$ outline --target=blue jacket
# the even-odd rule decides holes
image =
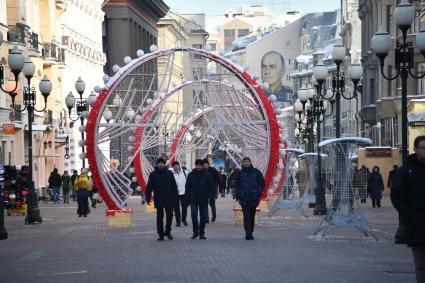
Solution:
[[[192,204],[207,205],[208,201],[211,197],[212,193],[215,189],[214,187],[214,183],[212,175],[208,171],[202,170],[197,171],[195,168],[193,171],[188,174],[185,186],[185,194],[186,200],[188,204]]]
[[[146,201],[150,203],[152,191],[154,194],[154,198],[155,208],[166,208],[175,207],[177,202],[178,194],[177,185],[174,177],[172,172],[165,168],[160,170],[156,166],[155,169],[149,176],[148,182],[147,184]]]
[[[259,202],[259,199],[263,191],[264,187],[264,179],[262,173],[257,169],[251,166],[247,168],[243,167],[241,171],[237,174],[235,185],[235,194],[238,199],[240,204],[243,206],[247,205],[252,206],[257,206]]]

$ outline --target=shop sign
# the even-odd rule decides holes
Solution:
[[[392,157],[392,149],[390,148],[366,148],[366,157]]]
[[[2,134],[5,135],[14,135],[15,133],[15,125],[13,124],[3,124],[2,127]]]
[[[409,126],[412,127],[425,127],[425,121],[412,121],[414,122],[409,122]]]

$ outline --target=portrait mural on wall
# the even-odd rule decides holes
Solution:
[[[282,82],[285,72],[285,59],[279,52],[275,51],[269,51],[263,55],[261,62],[261,78],[263,82],[268,84],[269,88],[265,92],[267,97],[273,94],[277,96],[278,106],[284,108],[292,105],[292,98],[293,92],[292,87],[284,86]]]

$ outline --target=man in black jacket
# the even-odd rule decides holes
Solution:
[[[206,239],[205,234],[205,226],[208,215],[208,201],[211,195],[215,188],[213,179],[211,173],[203,169],[203,161],[199,159],[195,161],[195,168],[188,174],[185,186],[185,190],[186,202],[191,205],[191,214],[193,229],[193,235],[190,239],[195,239],[199,236],[200,239]],[[200,220],[198,223],[198,209],[200,214]]]
[[[209,163],[208,159],[203,159],[203,169],[208,172],[211,173],[213,180],[214,184],[214,188],[210,193],[209,200],[209,204],[211,208],[211,213],[212,215],[211,222],[215,222],[216,218],[216,200],[218,197],[218,187],[220,183],[220,175],[217,170],[213,167],[210,167],[210,163]],[[207,223],[209,223],[208,214],[207,216]]]
[[[146,195],[146,202],[149,206],[151,200],[152,192],[154,193],[154,203],[157,210],[157,231],[159,235],[158,241],[164,241],[164,234],[170,240],[172,240],[171,229],[173,214],[173,210],[177,202],[178,194],[177,185],[172,172],[165,167],[165,160],[162,158],[158,158],[155,169],[149,176]],[[164,216],[164,211],[165,209],[166,219],[165,234],[164,231],[163,220]]]
[[[425,283],[425,184],[425,136],[418,136],[414,142],[414,150],[415,154],[409,155],[406,167],[402,167],[397,170],[391,182],[391,199],[394,206],[399,213],[400,217],[403,221],[399,224],[404,226],[407,245],[412,248],[415,265],[415,269],[417,282],[421,283]]]
[[[236,196],[242,208],[244,220],[244,227],[246,235],[245,238],[247,240],[254,240],[253,234],[255,222],[256,209],[259,203],[260,198],[264,187],[264,179],[262,173],[257,169],[252,166],[250,158],[244,156],[242,163],[242,170],[238,174],[236,178],[235,190]]]

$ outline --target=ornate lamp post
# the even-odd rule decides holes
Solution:
[[[7,86],[5,90],[0,86],[3,90],[11,96],[12,100],[12,106],[16,112],[20,112],[27,111],[28,115],[28,164],[29,168],[28,179],[28,188],[29,192],[28,197],[28,204],[27,215],[25,220],[26,224],[42,223],[42,220],[38,206],[37,193],[36,195],[33,179],[33,169],[32,162],[33,158],[32,131],[32,122],[34,114],[34,111],[39,112],[43,112],[47,107],[47,100],[52,88],[52,84],[46,74],[39,84],[39,89],[44,99],[44,108],[40,109],[35,109],[36,101],[36,91],[31,85],[31,80],[35,72],[35,66],[30,60],[26,61],[22,53],[15,46],[9,56],[9,66],[15,77],[14,85],[10,90]],[[18,78],[21,71],[27,80],[27,87],[24,87],[23,96],[24,108],[18,108],[15,103],[15,99],[17,95],[16,91],[18,90]],[[3,67],[0,71],[1,77],[0,76],[1,83],[4,83],[3,78]]]
[[[336,66],[336,72],[333,73],[331,80],[331,85],[332,93],[335,97],[335,134],[336,138],[341,138],[341,97],[348,100],[352,99],[357,98],[357,93],[355,90],[352,95],[347,95],[345,92],[345,80],[346,78],[344,72],[341,71],[341,64],[343,63],[346,53],[346,47],[342,45],[335,45],[332,50],[332,59]],[[354,86],[353,89],[356,90],[358,84],[363,72],[363,70],[360,64],[351,64],[348,71],[351,80]]]
[[[384,72],[384,65],[385,59],[388,54],[392,44],[392,41],[390,36],[381,25],[379,30],[372,38],[371,42],[373,51],[374,51],[380,62],[381,75],[388,80],[393,80],[399,77],[401,78],[401,86],[402,90],[401,101],[402,119],[401,123],[402,137],[402,165],[407,166],[408,148],[408,131],[407,108],[407,80],[409,75],[415,79],[420,79],[425,77],[425,74],[418,76],[412,73],[412,68],[414,68],[414,50],[413,43],[407,41],[407,33],[411,26],[411,24],[415,17],[415,8],[406,0],[402,0],[395,10],[394,14],[397,27],[402,31],[402,41],[397,39],[394,58],[395,58],[394,66],[397,71],[394,76],[387,76]],[[419,49],[425,58],[425,31],[422,30],[416,34],[416,45]]]
[[[84,119],[88,118],[89,112],[89,106],[94,104],[96,100],[96,94],[92,91],[87,99],[83,98],[83,94],[85,90],[86,85],[84,81],[79,77],[75,84],[75,88],[78,94],[79,94],[79,98],[75,98],[71,91],[69,93],[65,99],[65,103],[68,109],[69,117],[70,121],[76,121],[80,118],[81,125],[80,129],[81,135],[81,142],[80,144],[83,152],[79,155],[82,160],[82,167],[85,168],[85,158],[86,160],[85,151],[85,144],[84,123]],[[75,106],[76,110],[77,118],[73,119],[71,116],[71,111]]]

